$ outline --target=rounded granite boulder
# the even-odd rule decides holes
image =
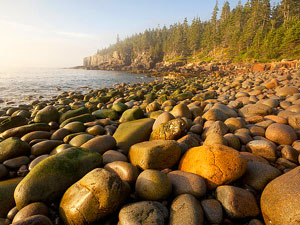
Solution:
[[[74,224],[79,225],[91,224],[116,211],[127,198],[130,189],[128,184],[120,179],[118,175],[101,168],[97,168],[88,173],[81,179],[70,187],[64,194],[61,200],[59,208],[60,216],[66,225]]]
[[[179,145],[176,141],[170,140],[152,140],[154,141],[149,141],[138,143],[132,146],[129,151],[129,158],[132,164],[144,170],[149,169],[155,169],[160,170],[168,168],[172,168],[178,161],[180,157],[181,153],[181,149]]]
[[[182,158],[179,165],[180,170],[197,174],[205,178],[207,185],[209,189],[214,189],[218,186],[231,183],[241,177],[245,172],[247,168],[247,162],[241,157],[239,152],[232,148],[222,145],[204,145],[206,146],[195,147],[186,152]]]

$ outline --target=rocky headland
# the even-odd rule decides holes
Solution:
[[[90,90],[88,94],[77,92],[64,92],[47,100],[38,100],[16,107],[7,107],[0,109],[0,225],[15,225],[40,224],[47,225],[74,224],[78,225],[93,224],[105,224],[132,225],[136,224],[179,225],[223,224],[228,225],[299,224],[300,166],[300,79],[299,62],[279,62],[281,63],[249,65],[239,68],[227,63],[202,64],[206,72],[191,76],[170,75],[150,83],[119,84],[112,88]],[[181,74],[183,66],[189,69],[189,65],[175,65]],[[86,65],[93,66],[93,59],[89,58]],[[194,70],[194,63],[188,71]]]

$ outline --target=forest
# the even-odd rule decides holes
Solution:
[[[237,62],[253,62],[257,61],[261,62],[276,61],[284,58],[293,59],[300,59],[300,0],[283,0],[277,4],[271,5],[270,0],[248,0],[243,6],[240,1],[235,8],[231,8],[227,0],[223,6],[219,6],[217,1],[209,21],[201,21],[201,18],[196,17],[191,21],[185,19],[168,27],[164,26],[146,30],[142,33],[135,34],[122,40],[117,37],[116,43],[104,49],[96,51],[98,55],[105,55],[116,51],[132,59],[143,53],[149,54],[152,59],[157,62],[182,60],[189,61],[230,60]]]

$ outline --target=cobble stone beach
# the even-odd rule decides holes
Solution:
[[[15,107],[8,106],[0,108],[0,225],[23,225],[27,224],[54,225],[72,224],[81,225],[89,224],[148,225],[188,225],[225,224],[258,225],[267,224],[278,225],[299,224],[300,169],[299,165],[300,141],[300,69],[282,67],[275,70],[252,72],[229,72],[225,74],[213,73],[196,76],[168,76],[155,81],[130,84],[122,83],[109,88],[91,89],[85,94],[75,91],[64,92],[47,100],[35,100]]]

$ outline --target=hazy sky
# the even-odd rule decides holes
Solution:
[[[203,20],[208,20],[215,5],[215,0],[0,0],[0,67],[8,66],[11,67],[64,67],[81,65],[83,57],[94,54],[98,48],[102,48],[114,43],[118,33],[121,39],[134,33],[141,32],[148,28],[165,25],[169,25],[182,20],[186,17],[190,20],[195,16],[199,16]],[[238,0],[229,0],[231,7],[236,6]],[[219,8],[221,8],[225,0],[219,0]],[[280,0],[273,0],[277,2]]]

